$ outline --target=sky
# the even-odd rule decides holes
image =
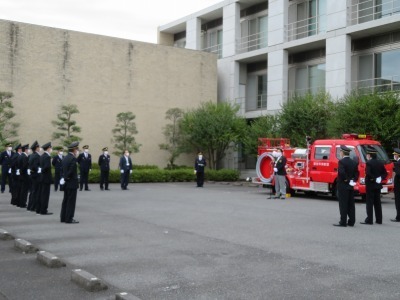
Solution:
[[[186,16],[222,1],[223,0],[157,0],[153,1],[139,0],[0,0],[0,19],[16,21],[59,28],[98,34],[146,42],[157,43],[157,27]]]

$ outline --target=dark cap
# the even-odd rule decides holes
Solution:
[[[198,153],[198,155],[202,155],[203,154],[200,150]]]
[[[17,151],[19,150],[17,149],[21,149],[21,144],[19,144],[15,146],[14,150]]]
[[[24,150],[29,149],[29,144],[25,144],[27,145],[22,145],[21,149],[22,147],[22,151],[26,151]]]
[[[85,149],[89,149],[89,146],[87,145],[85,145],[81,148]]]
[[[340,149],[344,152],[349,153],[351,152],[351,149],[344,145],[340,145]]]
[[[11,143],[7,143],[6,145],[5,143],[5,147],[12,147],[12,144]]]
[[[49,142],[45,144],[41,147],[45,150],[47,150],[47,149],[52,147],[51,144],[51,142]]]
[[[36,141],[31,145],[31,149],[34,150],[38,147],[39,147],[39,145],[37,141]]]
[[[368,147],[366,150],[367,154],[376,154],[378,152],[375,148],[371,147]]]
[[[72,142],[68,147],[69,150],[72,150],[79,147],[79,143],[77,140],[76,142]]]
[[[392,150],[394,150],[393,154],[398,155],[400,155],[400,149],[399,148],[395,148]]]
[[[108,147],[105,147],[101,150],[104,151],[108,151]]]

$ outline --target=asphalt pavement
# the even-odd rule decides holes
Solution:
[[[90,185],[91,191],[79,191],[75,217],[80,224],[66,224],[58,222],[63,193],[52,191],[49,209],[54,215],[42,216],[10,205],[9,193],[0,194],[0,228],[6,230],[16,238],[27,240],[40,249],[53,253],[66,263],[66,267],[51,269],[39,264],[35,254],[22,253],[14,248],[14,241],[0,240],[0,299],[18,300],[33,299],[114,299],[117,292],[127,292],[143,300],[150,299],[400,299],[400,262],[400,224],[389,222],[395,215],[393,194],[383,197],[383,225],[359,225],[365,219],[365,204],[360,202],[356,206],[357,226],[344,228],[331,226],[339,220],[338,202],[329,197],[306,198],[301,195],[282,200],[267,199],[269,190],[255,187],[216,183],[206,183],[204,188],[196,188],[194,183],[153,183],[149,184],[129,184],[129,191],[123,191],[116,185],[111,185],[111,191],[100,191],[98,185]],[[106,291],[88,292],[70,281],[71,271],[76,268],[83,269],[101,279],[108,287]]]

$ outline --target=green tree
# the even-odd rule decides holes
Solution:
[[[57,115],[57,120],[50,121],[56,127],[58,131],[54,132],[52,136],[53,140],[61,140],[62,145],[67,146],[73,142],[82,140],[81,138],[75,134],[81,132],[81,127],[77,126],[77,122],[72,119],[73,115],[79,113],[77,105],[73,104],[67,105],[62,105],[60,110],[62,111]]]
[[[236,147],[243,137],[246,130],[246,124],[245,119],[236,115],[240,107],[225,103],[217,103],[207,102],[202,104],[198,109],[195,109],[184,114],[181,125],[185,137],[194,149],[203,151],[207,154],[209,162],[210,169],[216,169],[217,165],[225,155],[227,149],[232,146]]]
[[[114,142],[114,148],[116,149],[113,153],[118,156],[122,155],[127,148],[130,151],[135,153],[139,152],[139,149],[141,145],[136,142],[134,135],[138,133],[135,122],[134,123],[135,115],[131,112],[122,112],[117,114],[116,119],[117,123],[114,129],[112,129],[113,137],[112,142]]]
[[[279,117],[272,115],[266,115],[250,121],[245,137],[244,136],[243,141],[244,153],[251,155],[257,155],[258,138],[268,137],[275,138],[280,137],[280,130]]]
[[[13,94],[9,92],[0,92],[0,146],[9,143],[15,143],[17,139],[16,138],[18,134],[18,130],[19,124],[11,121],[12,118],[16,115],[13,111],[13,105],[11,99],[13,96]]]
[[[307,94],[303,96],[296,96],[290,99],[287,103],[282,106],[282,109],[279,115],[279,120],[282,137],[291,139],[291,145],[302,146],[306,146],[305,136],[309,136],[313,139],[329,138],[328,127],[328,122],[335,114],[335,105],[328,94],[323,93],[314,94]]]
[[[163,129],[163,133],[165,137],[166,141],[165,143],[159,144],[160,149],[167,151],[169,155],[168,160],[168,168],[174,168],[174,163],[177,158],[183,153],[188,151],[186,145],[185,140],[181,132],[179,124],[184,114],[183,110],[179,108],[172,108],[167,110],[165,118],[171,121],[171,123],[166,125]]]
[[[334,137],[339,137],[344,133],[350,133],[371,134],[375,140],[379,140],[386,149],[390,149],[394,142],[400,140],[400,97],[398,93],[389,92],[376,94],[359,94],[355,92],[344,97],[341,101],[337,103],[337,107],[335,117],[330,119],[329,124],[329,132]]]

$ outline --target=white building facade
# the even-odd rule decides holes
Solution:
[[[311,92],[326,91],[334,98],[340,98],[354,89],[389,90],[400,90],[400,0],[226,0],[191,15],[159,27],[159,44],[211,52],[218,56],[218,100],[240,104],[240,114],[248,119],[278,112],[283,104],[295,94]],[[253,167],[254,161],[247,162],[238,155],[230,153],[224,167],[244,169]]]

